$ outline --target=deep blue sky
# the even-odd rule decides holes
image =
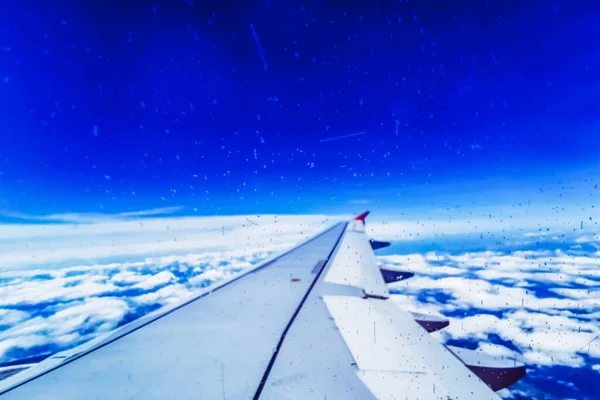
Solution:
[[[464,1],[362,2],[228,1],[99,1],[19,2],[3,7],[0,22],[0,210],[39,214],[70,211],[109,212],[179,205],[201,214],[255,212],[343,212],[366,207],[349,201],[366,199],[390,206],[406,207],[416,204],[474,203],[527,201],[545,185],[581,184],[587,197],[597,182],[600,148],[598,125],[600,117],[600,14],[589,1]],[[319,140],[361,132],[365,134],[326,142]],[[256,40],[264,51],[264,64]]]

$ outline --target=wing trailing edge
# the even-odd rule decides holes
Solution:
[[[386,268],[380,268],[380,271],[386,284],[397,282],[411,278],[414,276],[414,272],[397,270]]]
[[[413,312],[411,312],[415,320],[426,330],[431,333],[442,329],[449,326],[449,320],[440,317],[429,315]]]
[[[476,351],[453,346],[446,346],[449,350],[461,360],[464,364],[493,390],[496,391],[503,389],[517,382],[526,375],[526,368],[525,364],[513,358],[500,356],[496,357],[480,353]]]
[[[391,242],[387,241],[380,241],[372,239],[370,239],[371,248],[374,250],[376,250],[387,247],[391,245]]]

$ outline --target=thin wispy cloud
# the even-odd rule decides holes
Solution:
[[[171,215],[184,209],[182,206],[167,207],[156,208],[145,210],[117,213],[113,214],[91,213],[65,213],[46,215],[35,215],[4,211],[0,211],[0,216],[28,222],[48,222],[71,223],[89,223],[118,220],[129,220],[127,219],[164,215]]]
[[[371,203],[371,200],[365,199],[355,199],[348,201],[349,204],[358,205],[366,205]]]
[[[124,213],[103,217],[78,215],[77,220],[84,223],[53,224],[41,223],[15,224],[0,224],[0,268],[12,268],[46,264],[59,265],[66,262],[79,263],[85,260],[105,260],[122,257],[130,259],[139,259],[149,255],[162,256],[206,250],[258,249],[268,247],[279,241],[291,244],[316,233],[341,218],[316,215],[245,215],[221,217],[157,216],[167,211],[176,212],[179,208],[169,208],[130,213]],[[46,216],[53,221],[57,216]]]
[[[0,333],[0,362],[46,352],[53,352],[72,347],[110,331],[122,324],[166,305],[182,301],[207,286],[253,266],[274,252],[257,249],[252,252],[241,250],[225,252],[205,252],[180,256],[149,258],[142,261],[78,266],[53,269],[17,269],[0,274],[0,316],[4,328]]]

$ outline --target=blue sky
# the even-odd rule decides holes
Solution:
[[[261,2],[216,2],[212,5],[187,1],[109,2],[87,5],[68,2],[32,7],[16,3],[5,8],[0,19],[0,126],[0,210],[46,215],[68,211],[113,213],[160,207],[183,206],[183,212],[196,214],[357,212],[366,207],[402,210],[494,205],[541,204],[561,207],[592,203],[597,194],[600,143],[597,138],[599,69],[597,17],[585,2],[565,1],[524,5],[519,2],[481,1],[461,5],[446,1],[335,4],[330,2]],[[363,134],[327,141],[322,140],[358,133]]]

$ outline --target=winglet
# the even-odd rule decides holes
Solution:
[[[365,220],[365,219],[370,212],[369,211],[365,211],[365,212],[361,214],[355,218],[353,219],[355,220],[362,221],[364,224]]]

